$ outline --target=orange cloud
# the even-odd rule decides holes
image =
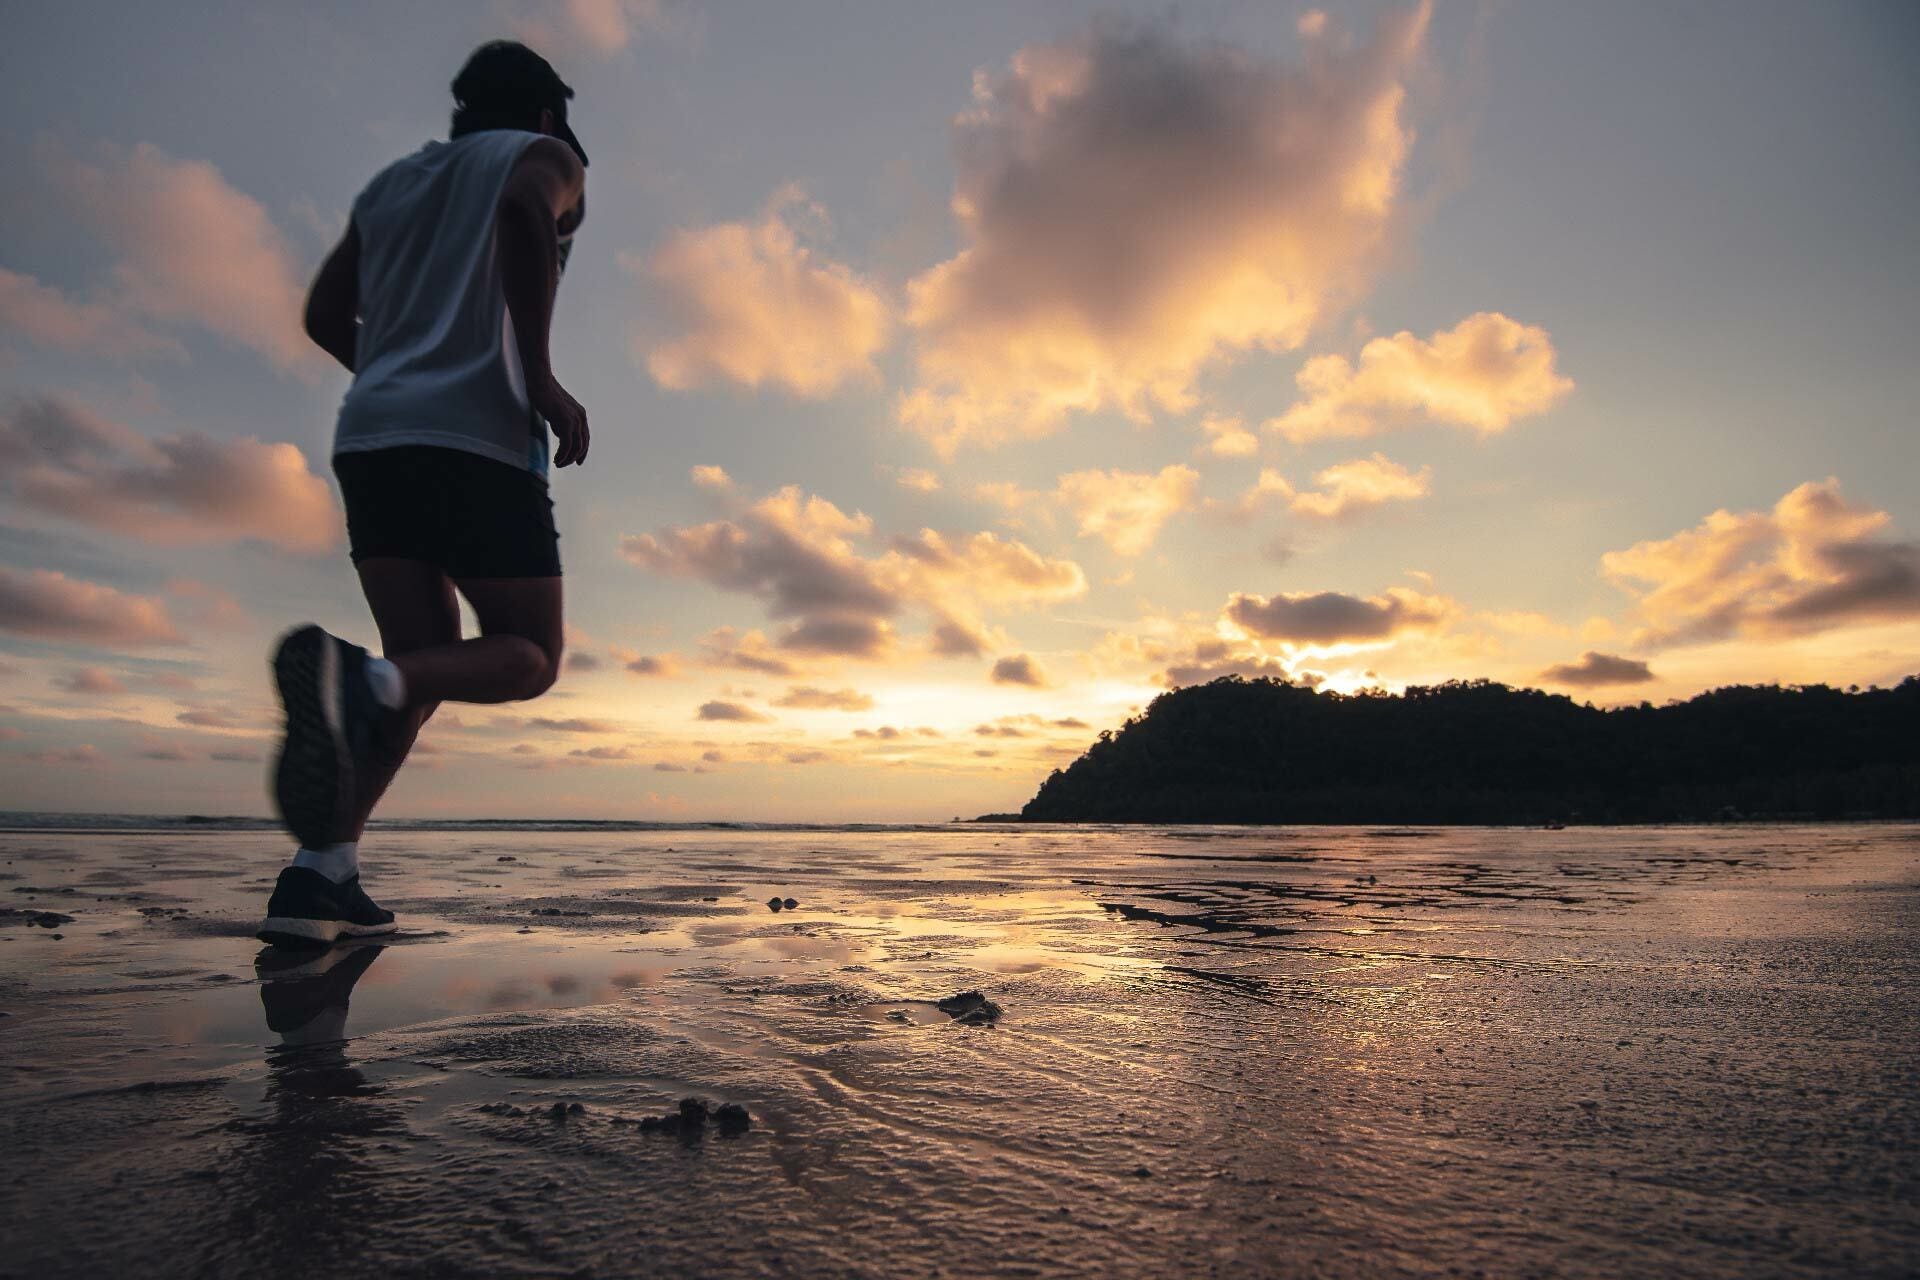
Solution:
[[[923,527],[917,535],[892,539],[889,552],[879,563],[879,573],[908,598],[955,615],[977,608],[1005,608],[1070,599],[1084,594],[1088,586],[1083,571],[1071,560],[1047,558],[1018,541],[983,530],[957,539]]]
[[[1136,556],[1147,550],[1168,518],[1190,506],[1199,473],[1183,465],[1169,465],[1156,474],[1090,470],[1060,476],[1055,493],[1063,505],[1074,514],[1080,535],[1102,538],[1117,555]]]
[[[0,332],[12,332],[42,346],[128,356],[159,354],[185,356],[184,348],[176,341],[155,333],[122,305],[104,301],[77,301],[29,276],[0,268]]]
[[[544,0],[540,4],[521,0],[513,26],[517,34],[536,49],[579,52],[606,59],[624,51],[637,35],[666,28],[672,21],[662,0]]]
[[[1299,645],[1322,645],[1375,642],[1389,639],[1402,631],[1437,627],[1456,614],[1455,606],[1443,597],[1425,596],[1406,588],[1391,588],[1383,594],[1364,598],[1339,592],[1283,593],[1268,597],[1239,593],[1230,596],[1223,618],[1254,636]]]
[[[175,718],[178,722],[202,728],[237,729],[249,727],[253,722],[252,718],[225,707],[194,707],[177,713]]]
[[[919,493],[929,493],[938,491],[941,487],[941,480],[937,473],[927,469],[905,467],[897,470],[895,476],[896,482],[902,487]]]
[[[804,686],[790,687],[784,695],[774,700],[773,705],[786,708],[807,709],[825,709],[845,711],[863,711],[872,709],[876,703],[871,696],[851,688],[833,690]]]
[[[1087,590],[1083,572],[1070,561],[1048,559],[1017,542],[983,531],[957,540],[930,529],[892,539],[887,552],[874,556],[860,547],[874,532],[871,519],[790,486],[750,503],[729,492],[722,495],[735,509],[727,519],[621,539],[622,554],[642,568],[692,578],[764,599],[769,616],[788,623],[772,643],[781,653],[883,659],[893,651],[893,621],[911,607],[928,613],[936,623],[936,648],[980,634],[977,611],[1072,597]],[[786,675],[792,668],[781,655],[749,650],[747,639],[728,633],[711,646],[710,660]]]
[[[711,700],[700,705],[697,711],[697,718],[704,721],[743,722],[754,723],[769,722],[772,718],[740,703],[721,700]]]
[[[1254,456],[1259,452],[1259,437],[1246,429],[1241,419],[1234,417],[1208,416],[1201,421],[1200,426],[1205,439],[1202,449],[1213,456],[1234,458]]]
[[[1018,654],[999,659],[992,667],[990,677],[994,683],[1016,685],[1035,688],[1046,688],[1050,682],[1041,668],[1028,654]]]
[[[1570,391],[1574,384],[1554,371],[1555,352],[1547,330],[1483,311],[1424,341],[1408,331],[1370,341],[1362,349],[1357,367],[1338,355],[1321,355],[1307,361],[1295,378],[1306,398],[1266,425],[1295,443],[1330,437],[1370,435],[1389,426],[1421,417],[1490,434],[1506,429],[1515,419],[1547,411]]]
[[[679,661],[673,654],[643,655],[626,651],[616,653],[616,659],[621,661],[625,670],[637,676],[671,678],[680,675]]]
[[[1577,662],[1557,664],[1542,672],[1540,678],[1550,683],[1584,688],[1626,684],[1648,683],[1656,679],[1646,662],[1588,650]]]
[[[619,726],[609,721],[590,718],[570,718],[530,717],[523,722],[524,727],[540,729],[556,732],[583,733],[610,733],[619,731]]]
[[[623,746],[599,746],[591,748],[574,749],[568,752],[570,757],[596,761],[623,761],[635,758],[631,747]]]
[[[1113,408],[1137,420],[1191,406],[1194,380],[1205,366],[1250,349],[1297,348],[1320,319],[1361,287],[1389,233],[1412,135],[1400,122],[1405,80],[1423,42],[1429,14],[1425,3],[1384,19],[1371,40],[1355,44],[1322,29],[1303,34],[1303,65],[1286,68],[1225,46],[1184,44],[1165,28],[1099,22],[1075,40],[1024,48],[1001,74],[977,73],[973,105],[956,118],[958,171],[952,206],[963,248],[909,283],[907,317],[917,336],[917,385],[898,400],[897,417],[943,451],[1047,434],[1069,414]]]
[[[820,258],[800,242],[788,220],[788,210],[804,198],[791,190],[779,194],[757,224],[736,222],[677,232],[643,261],[623,254],[622,265],[651,281],[677,333],[671,340],[636,345],[650,373],[664,387],[683,391],[719,381],[749,386],[779,385],[804,398],[825,398],[849,380],[877,381],[873,358],[889,340],[888,308],[878,292],[844,265]]]
[[[1204,683],[1225,675],[1238,675],[1250,678],[1264,677],[1293,678],[1293,672],[1285,661],[1261,653],[1244,645],[1216,637],[1199,638],[1183,651],[1162,653],[1160,660],[1167,663],[1160,679],[1169,688]]]
[[[20,572],[0,566],[0,629],[34,637],[127,647],[181,644],[185,640],[168,616],[165,604],[156,598],[128,594],[99,584],[70,578],[59,572],[44,570]]]
[[[732,626],[713,629],[701,642],[702,659],[708,666],[737,669],[784,677],[796,673],[796,667],[790,659],[773,652],[764,634],[756,629],[738,633]]]
[[[1650,540],[1601,557],[1602,574],[1637,597],[1634,647],[1657,647],[1713,641],[1737,635],[1764,637],[1818,632],[1855,624],[1920,619],[1920,544],[1876,539],[1892,520],[1886,512],[1846,503],[1836,478],[1802,484],[1781,498],[1770,511],[1735,514],[1718,509],[1695,527],[1663,540]]]
[[[72,693],[97,696],[121,694],[127,691],[126,685],[117,677],[103,668],[95,666],[76,668],[65,676],[54,679],[54,684],[56,688]]]
[[[1272,503],[1282,503],[1294,513],[1318,519],[1341,519],[1390,502],[1413,500],[1429,493],[1430,467],[1414,473],[1377,452],[1368,458],[1355,459],[1325,468],[1313,477],[1318,489],[1298,490],[1276,469],[1262,468],[1255,483],[1231,502],[1208,500],[1207,509],[1233,519],[1246,519]]]
[[[308,374],[322,366],[322,358],[301,329],[304,295],[301,272],[291,247],[259,202],[230,186],[212,164],[174,158],[146,142],[129,149],[102,145],[91,162],[56,156],[53,161],[55,184],[120,255],[112,273],[114,299],[137,315],[159,321],[191,323],[263,355],[282,369]]]
[[[251,437],[226,441],[191,433],[152,440],[62,400],[40,399],[19,404],[0,415],[0,488],[22,504],[98,528],[161,543],[178,545],[254,538],[295,552],[321,552],[333,547],[343,526],[329,485],[311,470],[303,453],[291,443],[267,443]]]
[[[179,602],[185,619],[198,627],[231,631],[251,625],[250,616],[232,595],[222,590],[191,579],[171,579],[166,584],[166,591]],[[164,677],[154,677],[163,686],[173,682]]]
[[[88,766],[105,762],[106,756],[89,743],[74,747],[40,750],[22,753],[22,758],[35,763],[54,765],[73,765]]]
[[[1320,490],[1295,493],[1289,499],[1289,508],[1298,514],[1327,519],[1336,519],[1394,501],[1406,501],[1425,496],[1429,491],[1429,467],[1413,473],[1376,452],[1369,458],[1356,459],[1331,466],[1317,473],[1313,479]]]

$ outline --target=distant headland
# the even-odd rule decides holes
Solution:
[[[1920,675],[1891,688],[1733,686],[1680,702],[1602,710],[1562,696],[1480,680],[1342,695],[1273,679],[1230,676],[1164,693],[1117,732],[1107,731],[1071,766],[1053,772],[1017,818],[1044,822],[1540,824],[1738,820],[1920,818]]]

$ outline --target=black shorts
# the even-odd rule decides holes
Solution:
[[[343,493],[351,556],[355,564],[371,557],[394,557],[429,562],[453,578],[556,577],[561,573],[553,511],[546,483],[529,471],[463,450],[411,445],[335,454],[332,463]]]

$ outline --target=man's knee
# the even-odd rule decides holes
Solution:
[[[518,700],[526,700],[538,697],[552,687],[558,677],[559,665],[557,657],[530,640],[524,640],[514,647],[510,677],[518,691]]]

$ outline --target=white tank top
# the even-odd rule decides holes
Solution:
[[[355,359],[356,375],[338,414],[333,452],[357,452],[406,445],[429,445],[465,450],[547,477],[547,428],[529,406],[516,341],[504,296],[495,240],[495,211],[505,180],[527,146],[542,136],[531,132],[489,129],[446,142],[434,141],[381,171],[356,199],[351,216],[360,242],[358,282],[360,313]]]

